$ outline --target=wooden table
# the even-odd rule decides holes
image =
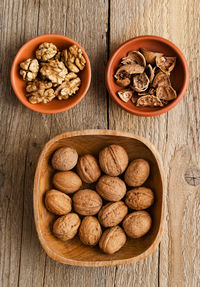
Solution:
[[[129,1],[85,0],[81,1],[53,0],[0,0],[1,54],[1,70],[0,93],[1,101],[0,182],[1,190],[0,197],[0,287],[15,286],[33,287],[48,286],[92,287],[103,286],[113,286],[124,287],[141,286],[200,287],[200,171],[199,167],[200,147],[200,54],[199,50],[200,4],[199,0],[139,0]],[[38,156],[46,141],[58,134],[68,131],[93,128],[111,129],[129,131],[148,138],[157,147],[163,158],[167,182],[166,211],[165,229],[160,246],[153,255],[141,262],[124,266],[99,268],[83,268],[69,266],[55,262],[48,257],[42,249],[37,238],[33,219],[32,196],[34,174]],[[188,91],[178,106],[168,113],[154,118],[143,118],[134,116],[123,111],[110,99],[106,91],[104,77],[106,63],[110,55],[117,46],[133,36],[152,34],[163,36],[174,42],[183,52],[187,58],[190,70],[190,83]],[[92,82],[88,93],[81,103],[70,111],[55,115],[48,115],[32,112],[23,106],[14,95],[10,83],[9,74],[13,58],[22,44],[34,37],[44,33],[57,33],[69,36],[84,46],[90,58],[92,67]]]

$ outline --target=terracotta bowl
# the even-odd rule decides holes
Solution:
[[[141,36],[129,40],[121,45],[112,55],[109,60],[107,65],[106,72],[106,82],[107,88],[110,94],[117,103],[125,110],[133,114],[140,116],[156,116],[167,112],[177,105],[183,97],[186,91],[188,85],[189,79],[189,71],[187,63],[185,58],[182,52],[171,42],[161,37],[155,36]],[[169,103],[167,106],[161,107],[136,107],[130,100],[126,103],[124,102],[118,97],[117,93],[121,88],[115,82],[113,77],[117,68],[118,68],[121,58],[126,56],[129,51],[134,50],[139,50],[140,48],[144,48],[149,50],[161,52],[168,56],[173,56],[177,57],[177,62],[175,67],[171,74],[170,78],[172,83],[173,88],[177,91],[177,98]]]
[[[69,132],[57,136],[49,141],[44,147],[39,158],[35,176],[33,197],[34,199],[34,215],[37,233],[41,244],[46,253],[53,259],[60,262],[72,265],[85,266],[102,266],[126,264],[138,261],[143,259],[150,255],[156,248],[160,242],[163,229],[164,207],[164,174],[160,156],[152,144],[147,140],[136,135],[123,132],[104,130],[84,130],[82,131]],[[59,148],[65,146],[75,147],[79,155],[90,153],[97,157],[100,150],[106,146],[113,143],[122,145],[127,150],[130,160],[140,157],[149,161],[151,168],[151,174],[145,185],[151,187],[155,194],[155,204],[148,210],[151,214],[153,222],[152,227],[148,233],[143,237],[139,239],[128,239],[124,247],[116,253],[112,255],[102,253],[97,246],[93,247],[89,247],[82,244],[78,237],[66,242],[63,242],[54,237],[51,231],[52,224],[56,216],[47,211],[44,204],[44,196],[45,192],[52,188],[51,179],[54,171],[50,164],[50,159],[54,151]]]
[[[85,95],[90,85],[91,77],[91,71],[90,62],[88,57],[84,49],[78,43],[71,39],[65,36],[56,34],[49,34],[45,35],[41,35],[29,41],[22,46],[19,50],[13,62],[11,70],[11,83],[14,91],[19,100],[27,107],[32,110],[42,113],[57,113],[62,112],[68,110],[78,104]],[[81,85],[79,90],[77,94],[73,96],[66,100],[60,101],[55,99],[49,103],[45,104],[42,103],[38,104],[32,104],[27,100],[25,88],[26,86],[26,82],[22,80],[22,78],[19,73],[19,64],[28,58],[33,58],[35,51],[42,42],[51,42],[55,44],[61,50],[66,48],[73,44],[77,45],[78,47],[82,49],[84,57],[86,58],[86,66],[84,70],[79,73],[79,77],[81,78]]]

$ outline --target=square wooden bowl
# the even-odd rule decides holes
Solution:
[[[160,241],[163,228],[164,208],[164,174],[161,160],[159,155],[155,148],[148,140],[133,134],[122,132],[107,130],[84,130],[65,133],[57,136],[49,141],[42,150],[38,163],[35,176],[33,198],[34,196],[34,215],[37,233],[41,244],[46,253],[53,259],[60,262],[72,265],[85,266],[102,266],[126,264],[138,261],[143,259],[150,255],[156,248]],[[99,250],[98,246],[93,247],[89,247],[82,244],[78,237],[67,242],[63,242],[57,239],[51,232],[52,222],[57,217],[46,210],[44,203],[44,196],[45,192],[52,188],[51,178],[54,171],[50,163],[51,156],[55,150],[63,146],[67,146],[74,147],[80,155],[87,153],[91,153],[97,157],[100,150],[106,146],[113,143],[118,144],[124,147],[128,153],[130,161],[136,158],[144,158],[150,163],[151,169],[150,177],[145,184],[145,186],[151,187],[155,195],[155,202],[152,207],[148,210],[151,214],[153,223],[151,229],[144,237],[137,239],[128,239],[124,247],[116,253],[112,255],[105,254]]]

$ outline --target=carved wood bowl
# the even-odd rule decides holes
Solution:
[[[83,98],[87,92],[89,88],[91,80],[91,69],[90,62],[88,56],[83,47],[79,46],[81,45],[70,38],[63,35],[55,34],[48,34],[44,35],[41,35],[34,38],[27,42],[21,47],[16,55],[12,65],[11,72],[11,81],[12,87],[16,95],[21,102],[28,108],[34,111],[42,113],[57,113],[65,111],[70,109],[80,102]],[[74,44],[81,48],[84,56],[86,60],[86,65],[84,69],[77,74],[81,80],[81,84],[80,88],[76,94],[66,100],[59,100],[55,98],[50,102],[46,104],[42,103],[36,104],[31,104],[28,100],[26,96],[26,81],[24,81],[19,73],[19,64],[24,61],[28,58],[35,58],[35,52],[39,45],[44,42],[50,42],[56,45],[60,51],[61,50],[65,49]]]
[[[39,158],[35,176],[33,198],[34,196],[34,215],[37,233],[41,244],[46,253],[53,259],[60,262],[72,265],[85,266],[102,266],[126,264],[139,261],[150,255],[156,248],[160,242],[163,229],[164,209],[164,174],[161,159],[158,153],[152,144],[146,139],[130,133],[106,130],[84,130],[65,133],[57,136],[49,141],[44,147]],[[97,246],[93,247],[89,247],[82,244],[78,237],[66,242],[63,242],[54,237],[51,231],[52,224],[56,216],[47,211],[44,204],[44,196],[45,192],[52,188],[51,178],[54,171],[50,163],[50,159],[54,151],[59,148],[65,146],[74,147],[80,155],[87,153],[91,153],[97,157],[100,150],[106,146],[113,143],[121,145],[127,150],[130,160],[137,158],[144,158],[150,163],[151,169],[150,176],[145,185],[153,189],[155,196],[155,202],[152,207],[148,210],[151,214],[153,223],[151,229],[144,237],[137,239],[128,239],[124,247],[112,255],[104,254]]]
[[[130,113],[134,114],[138,116],[157,116],[169,111],[177,105],[183,97],[186,91],[188,85],[189,79],[189,71],[187,62],[185,57],[178,47],[168,40],[161,37],[149,35],[147,36],[142,36],[136,37],[127,41],[118,47],[109,59],[106,70],[106,83],[109,93],[119,106]],[[121,88],[116,84],[114,79],[114,75],[120,63],[121,58],[125,57],[129,51],[136,50],[140,50],[138,49],[143,48],[151,51],[160,52],[167,56],[174,56],[177,58],[176,65],[170,76],[172,87],[176,90],[177,94],[177,98],[170,102],[164,107],[138,107],[133,104],[131,100],[126,103],[121,100],[118,96],[117,93]]]

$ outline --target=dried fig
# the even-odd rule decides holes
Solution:
[[[178,97],[177,96],[176,91],[170,86],[158,86],[156,90],[156,94],[157,98],[161,100],[165,100],[169,101],[173,100]]]
[[[125,182],[130,186],[136,187],[141,185],[146,181],[149,176],[150,172],[150,168],[149,164],[146,160],[142,159],[136,159],[131,162],[128,167],[125,174]]]
[[[154,78],[155,74],[156,67],[152,68],[152,67],[149,63],[146,68],[146,72],[149,79],[149,82],[152,83]]]
[[[156,59],[156,63],[157,67],[165,73],[169,73],[168,74],[174,69],[176,62],[176,57],[163,57],[165,56],[158,57],[157,55]]]
[[[54,222],[53,227],[53,232],[56,237],[63,241],[65,241],[74,238],[77,232],[81,221],[78,215],[74,213],[67,213],[69,214],[60,217]]]
[[[132,64],[122,65],[123,66],[119,67],[115,74],[115,77],[116,79],[125,78],[125,76],[121,76],[123,73],[123,75],[126,74],[128,78],[128,75],[136,74],[141,73],[143,73],[145,68],[142,66],[135,63]]]
[[[140,187],[128,191],[126,195],[125,202],[128,207],[132,209],[139,210],[146,209],[150,207],[153,204],[154,200],[154,195],[151,189],[149,188],[144,187]]]
[[[47,191],[45,195],[45,205],[48,210],[53,213],[57,215],[64,215],[70,212],[72,208],[72,203],[71,198],[67,195],[61,192],[54,189]]]
[[[105,227],[110,227],[118,225],[124,218],[127,214],[128,213],[128,209],[126,205],[121,201],[117,201],[119,202],[109,203],[102,207],[98,214],[98,218],[101,224]]]
[[[132,84],[132,89],[137,92],[143,92],[143,91],[147,90],[147,89],[149,85],[149,79],[146,74],[147,73],[144,73],[137,75],[133,77]]]
[[[60,148],[54,152],[51,162],[54,169],[62,171],[67,171],[73,169],[77,163],[78,159],[78,155],[75,149],[68,147],[63,147],[61,148]]]
[[[140,50],[141,52],[144,56],[147,62],[148,63],[152,65],[155,64],[156,58],[156,57],[160,57],[164,55],[163,54],[158,52],[149,51],[145,49],[141,48]]]
[[[159,86],[167,86],[171,85],[170,82],[169,76],[165,73],[161,71],[159,71],[155,76],[153,81],[152,86],[155,88]]]
[[[105,253],[112,254],[116,252],[123,247],[126,242],[126,236],[124,232],[121,227],[117,226],[114,226],[104,231],[104,232],[99,242],[99,246]]]
[[[131,81],[128,77],[123,79],[118,79],[116,80],[116,84],[120,86],[121,87],[126,87],[130,85]]]
[[[102,232],[101,226],[99,222],[96,217],[92,216],[86,216],[82,221],[80,226],[79,233],[79,237],[82,242],[86,245],[88,245],[93,246],[97,244],[101,236]]]
[[[77,171],[82,180],[87,183],[92,183],[97,181],[101,174],[101,172],[99,166],[95,157],[89,154],[87,154],[80,157],[77,166]]]
[[[84,190],[79,190],[73,197],[73,207],[75,211],[76,212],[82,215],[93,215],[97,214],[100,209],[102,205],[102,200],[98,193],[90,189],[82,189]]]
[[[124,196],[126,192],[126,187],[125,183],[121,179],[117,177],[113,177],[105,175],[99,179],[99,180],[96,186],[96,189],[99,194],[106,200],[111,201],[117,201],[121,200]]]
[[[54,174],[53,179],[53,185],[58,189],[68,194],[74,193],[75,191],[79,190],[82,184],[82,182],[79,176],[75,173],[71,171],[67,171],[65,172],[58,172]]]
[[[101,150],[99,154],[99,161],[101,169],[108,175],[113,176],[117,176],[123,173],[125,170],[128,164],[128,157],[127,153],[124,148],[118,145],[113,144],[113,145],[108,146]]]
[[[151,217],[148,212],[144,211],[139,211],[128,214],[127,216],[126,216],[122,224],[125,231],[128,236],[132,238],[138,238],[143,236],[149,231],[151,227],[152,221]]]

